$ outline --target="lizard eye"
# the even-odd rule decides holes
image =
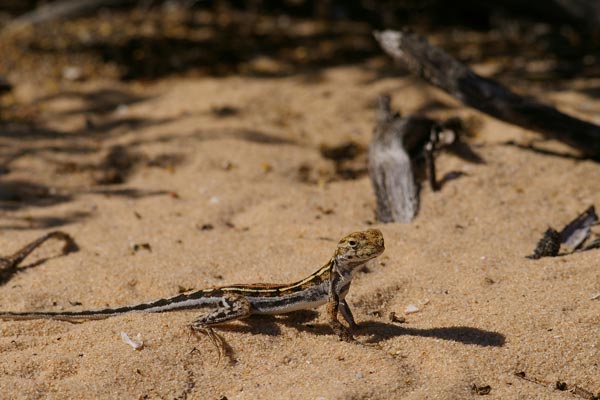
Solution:
[[[355,247],[357,244],[357,242],[353,240],[349,240],[348,243],[351,247]]]

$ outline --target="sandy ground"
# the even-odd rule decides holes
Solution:
[[[525,145],[539,136],[491,119],[466,108],[409,76],[380,78],[369,64],[329,69],[318,76],[279,78],[175,78],[151,84],[116,87],[114,82],[84,82],[74,93],[39,99],[34,87],[19,86],[16,94],[21,100],[42,103],[43,130],[2,135],[2,157],[12,163],[1,179],[3,207],[1,214],[0,248],[5,255],[53,228],[73,234],[81,250],[58,258],[59,244],[49,243],[24,264],[51,257],[39,265],[23,270],[0,288],[0,309],[13,311],[78,310],[130,304],[172,295],[181,290],[240,282],[285,282],[302,278],[328,261],[341,235],[375,226],[383,231],[387,251],[357,276],[348,298],[362,329],[357,338],[366,345],[342,343],[330,333],[323,310],[276,318],[256,318],[223,326],[221,332],[234,351],[232,362],[221,361],[207,338],[190,336],[188,325],[198,314],[194,312],[126,316],[77,324],[54,321],[0,322],[0,388],[3,398],[384,399],[460,399],[480,397],[471,388],[490,385],[489,399],[572,399],[576,396],[514,377],[516,371],[546,382],[563,381],[595,393],[600,389],[600,300],[590,300],[600,289],[599,250],[536,261],[525,259],[549,224],[559,229],[591,204],[600,205],[600,164],[570,157],[569,149],[553,141],[538,144],[555,154],[542,154],[507,144],[511,140]],[[476,136],[467,140],[486,164],[472,164],[450,154],[441,154],[437,165],[439,177],[459,170],[466,175],[447,181],[439,193],[423,189],[420,213],[412,224],[374,224],[374,199],[362,154],[355,162],[356,179],[342,179],[319,151],[320,145],[337,145],[352,141],[367,147],[372,132],[377,94],[391,92],[394,106],[407,113],[434,106],[434,116],[462,116],[476,121]],[[575,91],[547,91],[542,98],[572,113],[600,124],[600,101]],[[130,156],[130,173],[114,178],[105,168],[110,150]],[[137,351],[121,341],[120,332],[142,336],[145,346]],[[406,323],[389,322],[390,311],[406,318]],[[416,314],[403,314],[410,303],[421,308]],[[125,181],[115,185],[96,184],[110,179]],[[151,250],[131,246],[148,243]]]

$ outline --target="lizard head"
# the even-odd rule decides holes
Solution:
[[[342,238],[338,243],[334,257],[339,262],[346,264],[361,264],[382,254],[385,248],[383,236],[380,230],[376,229],[367,229],[369,230],[352,233]]]

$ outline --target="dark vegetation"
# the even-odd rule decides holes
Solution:
[[[298,73],[316,73],[322,67],[365,62],[366,58],[383,55],[370,34],[375,29],[409,27],[423,34],[436,35],[438,45],[469,64],[502,58],[504,68],[497,72],[537,80],[599,74],[599,68],[600,6],[584,0],[533,0],[525,3],[512,0],[481,2],[467,0],[343,1],[220,1],[82,0],[75,3],[107,3],[112,6],[88,7],[77,13],[38,22],[33,17],[27,18],[35,7],[44,4],[50,9],[70,0],[40,1],[7,0],[0,5],[0,11],[5,28],[21,27],[19,35],[3,39],[0,63],[0,77],[17,67],[24,72],[43,56],[48,73],[62,74],[63,61],[82,63],[82,77],[89,77],[96,73],[115,75],[121,79],[156,79],[167,75],[184,73],[217,75],[238,74],[261,76],[282,76]],[[268,57],[276,61],[274,68],[262,68],[257,61]],[[527,63],[537,62],[535,69]],[[30,24],[15,21],[31,20]]]
[[[497,66],[488,76],[514,88],[526,87],[526,92],[539,94],[544,88],[576,90],[591,98],[600,96],[600,51],[600,4],[584,0],[503,0],[492,2],[465,0],[343,1],[263,0],[238,1],[150,0],[3,0],[0,8],[0,210],[18,210],[25,207],[42,207],[68,201],[83,191],[122,196],[140,196],[163,194],[113,186],[126,182],[131,172],[141,165],[170,168],[183,161],[177,154],[166,154],[150,160],[136,148],[145,141],[142,137],[121,148],[108,141],[129,129],[170,122],[151,117],[137,118],[115,115],[114,109],[149,100],[130,88],[134,85],[173,76],[221,76],[240,75],[261,78],[300,76],[307,85],[318,83],[324,68],[342,65],[358,65],[381,79],[406,73],[391,63],[372,36],[372,30],[411,28],[465,64],[491,63]],[[93,178],[88,188],[76,190],[57,190],[38,182],[27,182],[9,177],[14,165],[23,157],[33,156],[51,160],[55,156],[72,156],[101,153],[99,162],[83,164],[67,159],[48,161],[57,174],[89,171]],[[55,99],[78,98],[84,106],[72,112],[83,116],[85,124],[67,132],[55,129],[41,117],[47,104]],[[30,221],[28,226],[36,228],[62,225],[87,216],[88,210],[63,217],[49,216]],[[115,82],[114,87],[83,92],[78,85],[95,79]],[[14,93],[22,86],[36,87],[39,91],[35,101],[23,102]],[[225,108],[214,112],[216,116],[232,118],[239,111]],[[592,84],[572,86],[572,79],[589,79]],[[23,221],[7,222],[4,227],[21,227]]]

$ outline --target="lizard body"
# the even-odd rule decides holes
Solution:
[[[0,319],[11,320],[49,319],[76,322],[86,320],[101,319],[125,314],[142,312],[154,313],[183,310],[208,309],[208,312],[202,315],[190,325],[193,330],[207,333],[213,342],[222,342],[210,327],[225,322],[245,318],[254,314],[273,315],[314,308],[327,304],[330,324],[335,333],[343,340],[350,341],[352,337],[350,329],[341,324],[337,317],[339,311],[352,329],[357,327],[349,307],[345,300],[354,274],[358,268],[384,251],[384,240],[381,232],[375,228],[364,231],[351,233],[340,240],[333,256],[327,263],[315,272],[302,280],[289,284],[237,284],[188,292],[171,297],[138,304],[120,307],[86,311],[42,312],[0,312]]]

